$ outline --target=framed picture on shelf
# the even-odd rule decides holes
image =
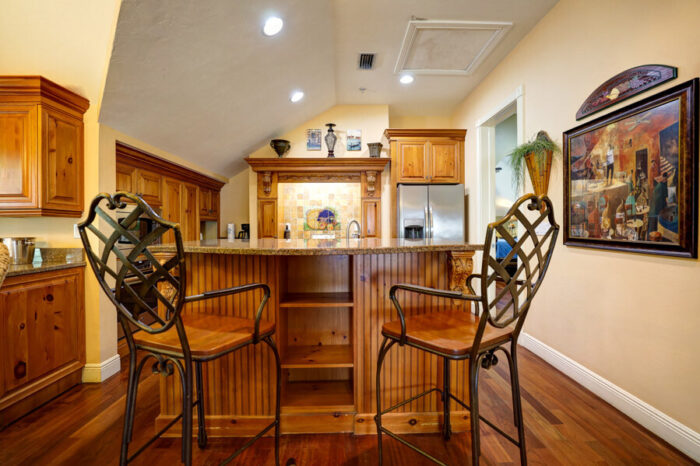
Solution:
[[[306,135],[307,143],[306,141],[307,150],[321,150],[321,141],[322,129],[306,129]]]
[[[564,132],[563,142],[564,194],[564,245],[697,258],[698,184],[698,80],[697,78]]]
[[[361,130],[357,129],[348,129],[347,132],[347,151],[361,151]]]

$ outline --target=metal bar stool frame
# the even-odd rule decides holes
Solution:
[[[226,465],[271,429],[275,427],[275,464],[279,466],[281,379],[280,357],[272,337],[273,332],[260,335],[260,319],[271,293],[268,285],[260,283],[247,284],[186,297],[186,267],[182,237],[179,224],[162,219],[139,195],[119,191],[114,196],[102,192],[91,203],[87,218],[77,226],[88,260],[102,289],[116,307],[120,324],[123,328],[130,354],[129,376],[120,455],[120,466],[130,462],[182,418],[182,442],[181,461],[189,466],[192,460],[192,440],[193,408],[198,410],[198,447],[205,448],[207,443],[203,389],[202,364],[252,344],[265,343],[275,355],[277,384],[275,419],[222,463]],[[207,357],[192,355],[181,314],[184,304],[262,289],[263,295],[255,314],[253,339]],[[128,450],[132,440],[135,405],[141,371],[150,359],[154,360],[152,371],[165,376],[172,375],[176,368],[179,375],[182,392],[182,412],[131,455]],[[136,329],[155,335],[175,327],[183,351],[171,351],[136,343],[133,334]],[[174,234],[176,254],[161,264],[149,250],[149,246],[171,230]],[[144,214],[158,226],[140,240],[129,231]],[[125,208],[128,200],[136,206],[123,220],[117,220],[99,205],[104,201],[108,211]],[[139,256],[145,256],[153,267],[153,273],[145,274],[133,264]],[[113,229],[108,237],[93,224],[97,216]],[[147,295],[165,307],[165,318],[146,302]],[[120,238],[128,240],[134,248],[127,255],[116,246]],[[157,327],[146,324],[138,318],[142,311],[150,315]],[[113,254],[123,265],[116,271],[110,264]],[[127,309],[122,300],[127,298],[136,305],[136,311]],[[196,379],[197,400],[193,401],[193,373]],[[125,281],[127,274],[136,275],[136,283]],[[97,253],[92,243],[100,245],[101,253]],[[146,353],[137,365],[139,351]],[[99,241],[91,241],[88,231]],[[114,286],[107,283],[108,278],[114,280]],[[158,288],[158,284],[163,285],[163,293]]]
[[[450,416],[450,400],[470,411],[472,450],[472,465],[479,465],[480,445],[479,420],[483,421],[519,448],[521,463],[527,465],[524,430],[517,361],[517,341],[532,301],[540,286],[548,268],[560,227],[555,220],[551,200],[546,196],[527,194],[518,199],[503,219],[488,225],[484,245],[481,272],[467,276],[466,284],[469,294],[406,284],[394,284],[390,290],[390,298],[398,314],[401,325],[401,334],[399,338],[382,332],[384,337],[379,351],[376,378],[376,394],[377,412],[375,419],[377,428],[379,464],[383,464],[382,451],[382,433],[386,434],[438,464],[446,464],[382,426],[382,416],[413,401],[435,392],[440,394],[443,407],[442,437],[448,441],[451,435]],[[425,295],[475,302],[476,314],[483,308],[470,352],[463,355],[448,354],[407,340],[405,315],[395,293],[400,290]],[[443,389],[435,387],[385,409],[381,408],[381,368],[388,351],[396,345],[413,347],[441,357],[443,361]],[[518,431],[517,440],[480,414],[478,400],[478,376],[480,368],[489,369],[498,362],[495,352],[500,350],[505,354],[509,366],[515,425]],[[460,361],[469,359],[469,405],[450,393],[450,360]],[[507,340],[491,344],[481,344],[487,324],[502,329],[516,322]],[[489,253],[497,232],[507,241],[513,249],[499,261]],[[524,228],[526,232],[518,240],[508,233],[506,226],[515,217]],[[497,281],[505,283],[505,287],[498,291],[493,299],[489,300],[488,288]],[[506,271],[505,267],[516,255],[521,263],[512,276]],[[524,204],[531,211],[539,211],[539,215],[533,222],[520,210]],[[549,226],[543,235],[538,236],[535,231],[547,219]],[[476,293],[472,281],[480,278],[480,294]],[[529,239],[534,247],[527,253],[523,248]],[[504,299],[510,300],[499,310],[495,307]],[[520,303],[520,294],[525,292],[525,299]],[[510,308],[512,316],[505,315]],[[503,347],[509,343],[510,351]]]

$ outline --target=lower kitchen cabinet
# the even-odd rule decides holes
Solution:
[[[84,265],[67,269],[35,273],[7,278],[0,289],[0,428],[80,382],[85,361]]]

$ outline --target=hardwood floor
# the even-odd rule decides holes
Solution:
[[[525,349],[521,349],[519,362],[529,464],[560,464],[695,464],[686,457],[559,372]],[[118,460],[126,384],[126,368],[103,384],[87,384],[76,387],[11,425],[0,433],[0,465],[84,464],[116,464]],[[377,465],[376,436],[337,435],[292,435],[281,437],[281,464],[314,465]],[[502,362],[490,371],[482,371],[480,378],[481,413],[514,435],[506,364]],[[153,421],[158,411],[158,376],[146,374],[140,386],[132,451],[153,434]],[[470,464],[470,443],[468,433],[462,433],[445,442],[437,435],[413,435],[411,440],[450,464]],[[486,465],[519,463],[517,449],[482,423],[481,432],[481,463]],[[151,466],[179,464],[180,439],[162,439],[147,449],[134,463]],[[194,443],[194,464],[217,464],[243,443],[244,439],[211,439],[206,449],[199,450]],[[413,465],[432,464],[396,441],[384,436],[384,465]],[[273,439],[264,437],[232,464],[265,465],[274,464]]]

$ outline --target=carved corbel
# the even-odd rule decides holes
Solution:
[[[465,295],[469,293],[466,283],[467,278],[473,271],[473,251],[463,251],[461,252],[449,251],[448,256],[449,290],[458,291]]]
[[[265,194],[265,195],[269,195],[271,193],[272,181],[272,173],[268,171],[262,173],[263,190]]]
[[[373,197],[376,195],[376,191],[377,171],[366,171],[366,186],[367,194],[369,197]]]

